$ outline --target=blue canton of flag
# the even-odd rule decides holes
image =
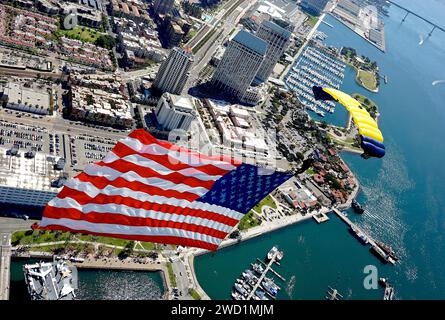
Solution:
[[[275,172],[267,174],[262,174],[258,171],[265,170],[249,164],[241,164],[240,166],[223,176],[215,182],[211,190],[196,201],[217,205],[235,210],[243,214],[247,213],[261,200],[280,185],[292,177],[293,174],[286,172]],[[229,197],[226,190],[230,190],[230,195]]]

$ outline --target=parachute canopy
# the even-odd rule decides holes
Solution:
[[[361,146],[366,156],[381,158],[385,155],[385,147],[383,144],[384,138],[375,120],[370,115],[367,110],[362,107],[360,102],[345,93],[335,89],[329,88],[325,88],[314,86],[312,89],[316,100],[331,100],[336,101],[343,105],[347,109],[359,131],[359,133],[361,140]]]

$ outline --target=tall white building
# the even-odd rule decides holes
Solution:
[[[192,99],[168,93],[164,93],[159,100],[157,107],[155,111],[156,118],[158,122],[164,130],[170,130],[179,129],[187,131],[191,128],[191,123],[196,117],[195,105]]]
[[[212,84],[216,87],[241,100],[242,100],[255,77],[266,56],[267,48],[267,43],[263,40],[252,34],[241,29],[237,34],[229,43],[221,60],[212,78]]]
[[[154,0],[153,3],[153,8],[155,13],[160,14],[165,14],[170,13],[174,6],[174,4],[175,0]]]
[[[154,81],[153,86],[163,92],[167,92],[175,94],[181,94],[188,79],[189,75],[189,71],[193,63],[193,56],[190,50],[186,50],[176,47],[171,50],[171,51],[167,59],[161,65]]]
[[[271,75],[276,64],[287,48],[290,42],[291,35],[290,31],[285,29],[270,21],[264,20],[261,24],[256,34],[260,38],[267,42],[268,46],[265,58],[256,76],[257,82],[266,82],[270,75]]]

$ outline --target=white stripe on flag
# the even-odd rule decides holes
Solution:
[[[132,149],[136,152],[141,153],[145,153],[155,155],[166,155],[183,163],[194,167],[198,167],[206,165],[212,165],[221,169],[229,171],[237,168],[232,163],[215,160],[206,159],[198,156],[193,153],[189,152],[181,152],[178,150],[174,150],[168,149],[158,144],[150,144],[148,145],[144,144],[138,140],[130,137],[129,137],[119,141]]]
[[[65,186],[75,190],[86,193],[89,197],[93,198],[100,194],[103,194],[109,196],[117,196],[128,197],[140,201],[152,202],[162,204],[169,204],[173,206],[186,207],[193,209],[199,209],[213,212],[238,220],[240,220],[244,215],[237,211],[220,206],[197,201],[190,202],[184,199],[171,198],[157,195],[150,195],[144,192],[138,191],[134,191],[128,188],[120,188],[109,185],[102,189],[97,188],[91,182],[84,182],[75,178],[68,181]]]
[[[138,217],[166,221],[171,221],[199,225],[228,233],[233,227],[216,221],[194,216],[181,214],[169,213],[158,211],[141,209],[119,204],[98,204],[92,203],[81,205],[73,199],[69,198],[55,198],[48,204],[52,207],[57,208],[70,208],[75,209],[83,213],[96,212],[101,213],[120,214],[132,217]]]

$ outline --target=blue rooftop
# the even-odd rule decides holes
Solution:
[[[252,34],[244,30],[240,30],[237,34],[233,39],[233,41],[235,41],[247,47],[261,55],[265,55],[267,50],[267,43],[263,40]]]

